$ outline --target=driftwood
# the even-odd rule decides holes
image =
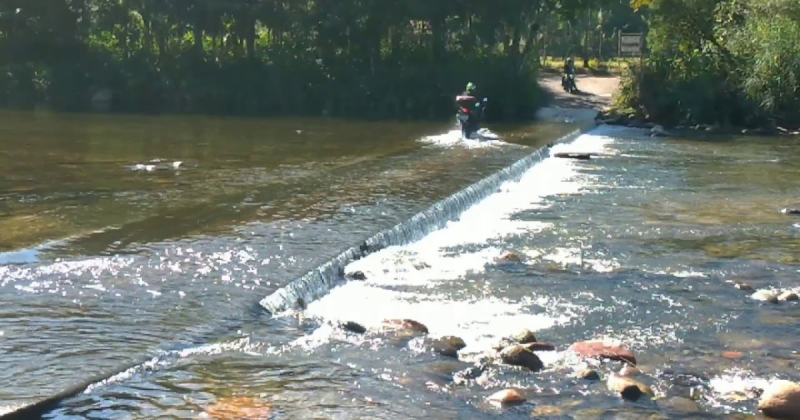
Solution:
[[[599,155],[596,153],[577,153],[561,152],[559,153],[555,153],[553,157],[560,158],[564,158],[582,160],[588,160],[595,156]]]

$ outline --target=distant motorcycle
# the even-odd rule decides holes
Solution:
[[[479,130],[479,123],[480,117],[485,110],[486,104],[489,100],[487,98],[483,98],[483,100],[475,105],[475,109],[471,109],[463,106],[458,109],[456,117],[461,129],[463,139],[468,139]]]
[[[575,83],[575,78],[574,74],[563,74],[561,82],[562,88],[569,93],[573,93],[577,91],[577,87]]]

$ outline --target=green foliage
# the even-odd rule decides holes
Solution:
[[[800,3],[794,0],[653,0],[650,5],[650,30],[648,38],[650,55],[638,85],[639,69],[629,75],[617,100],[619,106],[633,108],[650,117],[667,123],[686,124],[706,123],[760,125],[770,122],[794,125],[800,124],[800,99],[798,95],[800,84]]]
[[[86,110],[97,91],[112,90],[114,110],[134,112],[176,112],[229,114],[325,114],[377,117],[422,117],[452,114],[452,99],[469,80],[477,83],[481,94],[491,98],[490,116],[509,120],[531,116],[538,96],[536,81],[538,54],[548,48],[561,54],[578,51],[586,59],[615,54],[615,31],[643,25],[640,13],[631,11],[629,0],[559,0],[486,2],[482,0],[429,1],[423,0],[7,0],[0,5],[0,106],[23,107],[43,105],[64,110]]]
[[[90,108],[92,95],[105,88],[113,92],[115,110],[135,112],[181,112],[227,114],[261,114],[302,113],[387,117],[416,117],[452,114],[453,98],[469,80],[478,84],[481,93],[492,98],[491,116],[512,119],[532,116],[537,97],[535,44],[537,23],[559,4],[555,1],[536,3],[518,0],[499,5],[467,0],[448,2],[385,0],[24,0],[8,0],[0,8],[0,105],[26,108],[41,104],[61,110],[84,110]]]

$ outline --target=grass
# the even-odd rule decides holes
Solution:
[[[575,58],[575,69],[577,74],[620,74],[629,67],[630,63],[637,59],[618,58],[602,61],[593,58],[589,62],[589,67],[585,69],[583,59]],[[545,71],[561,72],[565,62],[564,58],[548,56],[543,58],[543,62],[542,66]]]

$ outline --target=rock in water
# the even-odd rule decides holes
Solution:
[[[659,125],[656,125],[651,128],[651,136],[658,137],[665,137],[669,135],[668,133],[663,126]]]
[[[731,360],[736,360],[740,359],[744,357],[744,355],[742,352],[734,351],[725,351],[722,353],[722,357]]]
[[[458,358],[458,351],[466,347],[465,343],[461,338],[452,336],[447,336],[433,340],[431,346],[434,351],[439,354],[448,357]]]
[[[349,321],[344,323],[340,324],[341,328],[345,329],[344,330],[352,332],[358,334],[363,334],[366,332],[366,328],[363,326],[355,322]]]
[[[763,302],[775,303],[779,302],[777,293],[773,291],[769,290],[759,290],[750,296],[752,299]]]
[[[534,342],[534,343],[523,344],[523,347],[533,352],[542,351],[555,351],[555,346],[551,345],[552,344],[538,342]]]
[[[621,345],[610,341],[602,340],[591,340],[574,343],[569,349],[585,358],[606,359],[624,361],[636,366],[636,359],[633,352]]]
[[[382,323],[382,327],[385,331],[406,332],[413,336],[420,335],[424,335],[429,333],[428,328],[422,323],[409,319],[393,319],[391,320],[384,320]]]
[[[503,350],[504,348],[515,345],[516,343],[509,339],[505,338],[503,338],[496,344],[492,347],[493,350],[498,351],[498,352]]]
[[[751,292],[755,290],[752,286],[745,282],[737,280],[730,280],[726,282],[728,283],[732,283],[734,286],[736,288],[743,291],[749,291]]]
[[[356,280],[360,281],[367,280],[367,276],[361,271],[357,271],[348,274],[347,273],[345,277],[349,279]]]
[[[515,253],[509,251],[500,256],[495,262],[499,265],[517,264],[521,264],[522,260],[520,256]]]
[[[789,215],[800,215],[800,210],[797,209],[785,208],[781,210],[781,213]]]
[[[635,367],[626,364],[620,371],[619,373],[621,376],[628,377],[635,377],[641,374],[641,371]]]
[[[498,392],[486,398],[491,402],[495,404],[507,405],[523,404],[526,400],[520,393],[513,389],[507,389]]]
[[[772,383],[766,388],[759,401],[758,406],[758,410],[768,417],[781,420],[800,420],[800,384],[789,381],[779,380]]]
[[[531,331],[527,329],[523,329],[512,337],[514,341],[520,344],[526,344],[533,343],[537,341],[535,335]]]
[[[585,380],[596,381],[601,379],[599,373],[596,371],[592,369],[586,369],[577,373],[577,377]]]
[[[254,398],[244,397],[231,397],[227,398],[222,398],[218,400],[213,404],[205,409],[205,413],[213,419],[224,420],[230,420],[246,418],[256,420],[266,420],[270,418],[272,414],[271,406],[263,401]]]
[[[792,291],[785,291],[778,296],[778,300],[787,302],[800,300],[800,296],[796,293]]]
[[[532,352],[520,345],[515,345],[506,348],[499,354],[503,363],[514,366],[525,367],[534,372],[542,370],[544,366],[543,362]]]
[[[652,389],[646,385],[633,379],[621,376],[615,373],[611,373],[608,377],[607,384],[608,388],[613,392],[628,400],[635,401],[639,399],[643,395],[654,396]]]

